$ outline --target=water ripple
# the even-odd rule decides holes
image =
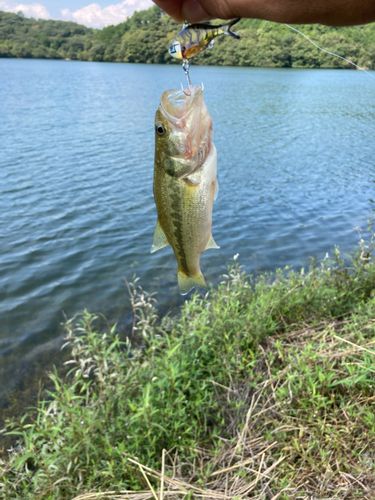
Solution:
[[[61,343],[59,328],[63,311],[69,316],[82,309],[99,310],[120,321],[128,314],[129,308],[122,276],[129,276],[134,267],[147,291],[157,291],[161,309],[166,312],[182,303],[177,287],[175,259],[169,247],[151,256],[149,252],[156,219],[152,193],[154,140],[153,135],[154,114],[163,89],[178,87],[184,76],[180,68],[163,66],[101,64],[52,61],[0,60],[0,102],[2,119],[0,123],[0,165],[2,180],[0,187],[0,358],[0,386],[6,392],[15,382],[12,376],[15,363],[27,363],[47,350],[58,349]],[[276,70],[194,67],[191,73],[194,81],[204,81],[206,101],[213,119],[218,157],[220,195],[215,205],[213,233],[222,250],[202,254],[202,268],[208,281],[218,283],[228,261],[237,252],[247,271],[259,272],[292,263],[301,267],[313,254],[321,258],[338,243],[343,251],[349,251],[357,239],[353,226],[364,226],[368,211],[374,209],[375,168],[373,159],[375,124],[374,88],[372,80],[354,71]]]

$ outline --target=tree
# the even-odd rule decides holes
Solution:
[[[110,26],[100,30],[95,30],[73,22],[27,19],[21,11],[17,14],[0,11],[0,57],[23,57],[66,58],[97,61],[172,64],[180,63],[168,54],[168,45],[181,26],[163,13],[156,5],[146,10],[137,12],[125,21],[115,26]],[[237,42],[230,37],[221,36],[216,39],[214,50],[205,51],[194,59],[194,63],[204,65],[226,65],[267,67],[332,68],[352,68],[347,62],[320,51],[299,34],[292,31],[284,25],[253,19],[242,19],[235,29],[242,37]],[[325,49],[340,55],[366,68],[375,69],[375,24],[338,28],[319,25],[304,25],[296,27]]]

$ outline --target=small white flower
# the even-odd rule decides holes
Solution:
[[[237,261],[238,257],[239,257],[239,253],[235,254],[237,255],[234,255],[233,260],[236,261]]]

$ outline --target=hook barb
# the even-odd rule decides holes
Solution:
[[[184,88],[182,82],[181,84],[181,88],[184,94],[189,97],[191,96],[191,91],[190,94],[187,93]]]

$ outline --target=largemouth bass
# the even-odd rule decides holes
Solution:
[[[178,281],[180,292],[183,296],[197,285],[208,288],[200,268],[200,256],[207,248],[218,248],[211,234],[213,203],[218,193],[217,170],[217,152],[212,140],[213,136],[212,121],[203,98],[203,91],[198,85],[190,89],[190,96],[181,90],[172,90],[164,92],[155,119],[155,138],[154,194],[158,217],[151,253],[171,244],[178,264]]]

